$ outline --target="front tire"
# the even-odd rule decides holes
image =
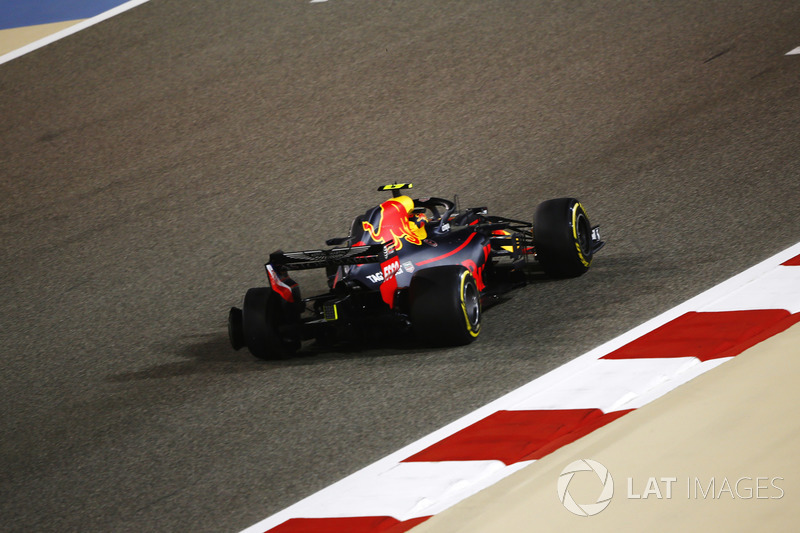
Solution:
[[[410,311],[413,330],[418,338],[427,344],[455,346],[468,344],[478,337],[481,327],[481,308],[480,293],[474,278],[469,270],[459,265],[452,265],[424,269],[415,274],[410,283]]]
[[[538,260],[547,275],[556,278],[570,278],[580,276],[589,270],[593,257],[592,228],[585,210],[579,201],[573,198],[560,198],[542,202],[536,209],[533,228],[535,252]]]

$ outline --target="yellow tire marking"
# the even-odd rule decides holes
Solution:
[[[473,330],[472,325],[469,318],[464,298],[464,289],[466,281],[467,276],[471,276],[471,274],[467,269],[461,274],[460,293],[460,300],[462,309],[465,319],[467,330],[473,338],[478,337],[480,330],[480,321],[477,325],[477,330]]]
[[[588,216],[585,210],[582,205],[578,202],[573,206],[572,215],[572,228],[573,238],[578,254],[579,259],[585,267],[589,267],[591,263],[591,259],[587,260],[584,255],[579,242],[577,232],[577,220],[578,210],[582,211],[585,218],[588,220]]]

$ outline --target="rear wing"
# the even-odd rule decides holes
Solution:
[[[277,251],[270,254],[269,264],[279,267],[284,267],[288,270],[301,270],[348,265],[354,265],[380,262],[388,258],[394,251],[390,243],[389,245],[381,244],[366,245],[336,248],[325,250],[311,250],[292,252]]]

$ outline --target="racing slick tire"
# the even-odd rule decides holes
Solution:
[[[252,355],[260,359],[268,360],[288,358],[292,356],[300,347],[299,325],[290,309],[283,305],[283,300],[268,287],[250,288],[245,295],[242,313],[242,338]]]
[[[537,206],[533,225],[533,239],[538,261],[547,275],[556,278],[570,278],[577,277],[589,270],[593,256],[592,228],[585,210],[579,201],[573,198],[559,198],[545,201]]]
[[[238,350],[245,346],[245,340],[244,335],[242,310],[231,306],[228,317],[228,334],[230,343],[234,350]]]
[[[473,276],[469,270],[460,265],[448,265],[421,270],[414,274],[409,287],[410,315],[413,330],[418,339],[427,344],[455,346],[468,344],[478,337],[481,327],[481,307],[480,292]]]

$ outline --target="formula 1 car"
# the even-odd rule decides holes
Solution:
[[[291,357],[300,347],[303,340],[315,339],[325,343],[357,341],[393,331],[431,345],[463,345],[471,342],[480,335],[482,306],[497,296],[525,283],[527,267],[536,265],[552,278],[578,277],[589,269],[596,252],[604,245],[597,226],[591,226],[584,207],[574,197],[548,200],[537,206],[533,223],[489,215],[485,206],[459,210],[456,202],[441,198],[410,198],[401,191],[412,188],[411,184],[393,184],[377,189],[392,192],[392,197],[355,218],[348,236],[326,240],[326,244],[334,248],[293,252],[274,251],[265,265],[269,286],[248,289],[241,308],[231,307],[228,318],[228,335],[234,350],[246,346],[254,356],[265,360]],[[328,278],[329,292],[304,298],[290,271],[324,268]]]

